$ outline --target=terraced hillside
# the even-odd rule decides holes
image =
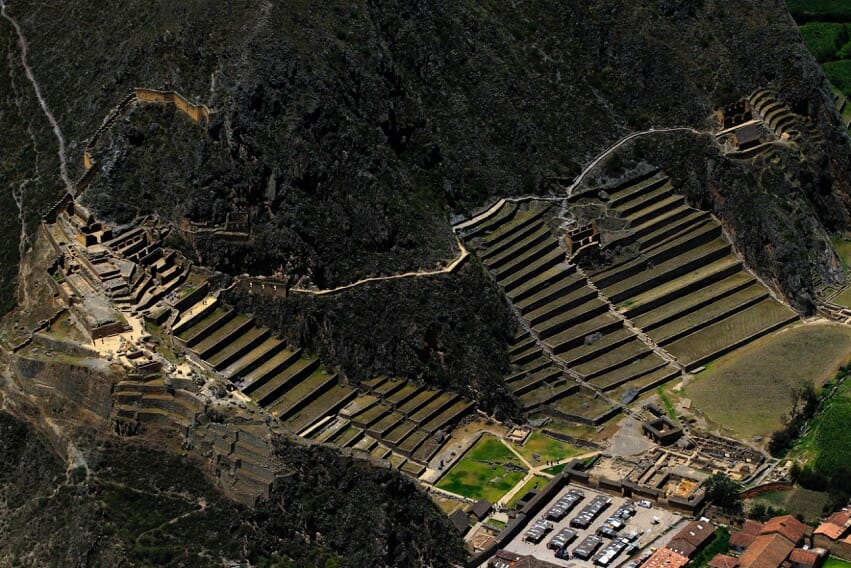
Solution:
[[[771,297],[767,289],[747,272],[723,236],[720,225],[707,214],[687,205],[682,196],[676,194],[664,174],[659,173],[645,181],[630,184],[610,193],[609,209],[629,221],[641,251],[638,257],[589,274],[590,278],[624,315],[687,368],[694,368],[795,320],[795,313]]]
[[[419,476],[441,445],[442,435],[473,409],[473,404],[454,393],[429,389],[397,379],[378,378],[364,383],[357,389],[347,384],[333,371],[299,349],[274,336],[269,329],[258,325],[255,320],[223,305],[215,296],[199,296],[195,302],[182,307],[182,313],[172,328],[175,338],[206,367],[224,375],[245,395],[279,419],[293,432],[321,442],[368,452],[378,458],[389,460],[395,467],[415,476]]]
[[[721,227],[707,213],[690,207],[663,173],[647,174],[610,191],[606,201],[608,214],[626,220],[628,230],[617,239],[639,250],[638,256],[586,271],[571,261],[548,222],[549,204],[539,201],[509,202],[458,231],[501,287],[522,320],[524,330],[517,337],[509,352],[516,372],[505,380],[527,411],[545,404],[558,412],[596,423],[638,394],[678,376],[681,368],[691,369],[793,321],[797,315],[771,297],[767,289],[746,271],[723,237]]]

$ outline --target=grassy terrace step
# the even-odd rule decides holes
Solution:
[[[176,335],[179,339],[188,340],[201,330],[202,330],[229,311],[217,304],[210,310],[202,310],[193,318],[184,325],[180,325],[180,330]]]
[[[400,471],[409,475],[417,479],[427,469],[423,466],[414,461],[408,460],[400,467]]]
[[[697,222],[690,231],[678,238],[674,239],[662,246],[641,254],[636,258],[614,266],[604,271],[594,274],[591,278],[598,287],[605,288],[613,285],[643,271],[648,270],[648,266],[657,266],[673,258],[707,243],[719,237],[721,233],[721,227],[714,223],[703,223]]]
[[[349,428],[350,422],[347,420],[338,417],[321,428],[313,431],[308,437],[309,439],[313,439],[321,443],[326,443],[338,436],[344,431]]]
[[[353,445],[353,449],[359,450],[369,453],[376,446],[378,442],[372,437],[368,435],[366,435]]]
[[[528,210],[518,210],[513,219],[505,223],[499,228],[485,236],[482,248],[491,248],[500,244],[539,219],[549,207],[535,207]]]
[[[509,352],[509,356],[517,355],[528,349],[530,347],[536,345],[534,338],[527,334],[525,338],[520,341],[516,342],[510,347]]]
[[[503,252],[487,258],[483,258],[483,264],[491,270],[498,270],[520,257],[527,251],[540,246],[544,243],[554,241],[549,229],[544,225],[538,222],[537,228],[533,233],[513,246],[508,248]]]
[[[542,291],[548,287],[564,279],[576,274],[576,270],[575,266],[564,263],[549,268],[534,278],[510,291],[506,291],[506,296],[514,303],[520,302]]]
[[[678,194],[672,194],[667,197],[661,198],[652,203],[646,205],[646,207],[631,215],[626,217],[632,226],[640,225],[667,212],[676,208],[685,202],[684,197]]]
[[[683,315],[679,318],[648,332],[658,344],[663,344],[673,341],[727,317],[731,314],[744,309],[768,297],[768,291],[761,286],[756,283],[732,294],[717,296],[715,301]]]
[[[442,394],[425,405],[409,416],[410,420],[418,424],[422,424],[432,419],[443,411],[457,399],[457,395],[448,392]]]
[[[503,264],[500,268],[492,270],[498,280],[503,281],[533,264],[553,251],[560,251],[557,241],[553,238],[549,238],[530,248],[522,251],[515,256],[509,259],[509,262]]]
[[[253,327],[253,319],[237,313],[233,318],[192,348],[202,359],[206,360],[215,353],[236,340]]]
[[[329,442],[342,448],[345,447],[350,447],[358,442],[364,435],[363,430],[354,426],[350,426],[343,430],[336,436],[332,438]]]
[[[597,293],[590,287],[583,285],[583,286],[562,295],[543,306],[524,314],[524,318],[533,326],[537,326],[545,321],[558,315],[578,308],[597,298]]]
[[[372,423],[367,429],[367,433],[376,437],[377,438],[381,438],[386,433],[392,430],[396,426],[406,419],[400,412],[391,412],[384,415],[378,420]]]
[[[530,311],[538,309],[551,302],[558,299],[586,286],[586,281],[582,276],[575,272],[569,275],[544,288],[540,291],[514,304],[524,314]]]
[[[649,289],[631,298],[618,306],[620,310],[625,312],[628,317],[634,318],[649,311],[658,309],[687,295],[720,282],[743,272],[741,263],[734,255],[726,255],[721,258]]]
[[[399,470],[407,462],[407,458],[397,453],[392,453],[389,459],[391,465],[394,469]]]
[[[586,362],[576,366],[575,370],[588,378],[603,374],[615,368],[627,365],[633,361],[641,358],[651,351],[647,345],[637,339],[635,339],[616,348],[609,350],[599,352],[599,356]]]
[[[670,241],[677,239],[685,235],[690,231],[707,224],[715,224],[707,212],[696,211],[695,212],[680,219],[666,224],[666,226],[643,237],[640,242],[641,249],[642,253],[649,254],[656,249],[660,247],[666,247]]]
[[[406,384],[405,386],[389,395],[384,398],[385,402],[395,408],[409,400],[415,396],[423,390],[422,386],[411,384]]]
[[[380,402],[378,397],[371,395],[359,395],[354,399],[343,407],[338,413],[341,418],[351,418],[362,413]]]
[[[585,321],[607,311],[609,306],[597,297],[592,297],[591,299],[567,311],[537,322],[534,326],[538,332],[540,338],[544,340],[565,330],[583,321]]]
[[[782,131],[788,129],[794,125],[798,117],[794,113],[789,113],[778,116],[774,123],[769,125],[774,129]]]
[[[632,277],[605,288],[604,292],[613,303],[618,303],[626,299],[663,284],[726,256],[730,254],[730,245],[721,239],[716,239],[705,244],[689,250],[652,268],[648,268]]]
[[[636,197],[616,208],[621,215],[627,217],[644,209],[650,205],[672,194],[674,189],[670,182],[666,182],[651,189],[649,188]]]
[[[635,360],[630,363],[594,377],[588,381],[593,385],[604,390],[609,390],[628,382],[636,380],[644,375],[667,367],[666,362],[651,352],[645,357]]]
[[[269,403],[268,411],[278,418],[285,419],[298,410],[314,401],[318,395],[325,393],[338,383],[338,376],[324,368],[319,368],[299,382],[294,384]]]
[[[440,392],[436,390],[423,390],[413,397],[396,407],[397,411],[407,416],[415,412],[420,408],[426,405],[431,401],[439,396]]]
[[[388,457],[393,452],[388,448],[382,444],[378,444],[370,453],[372,456],[378,459],[384,459]]]
[[[382,398],[385,398],[404,388],[408,383],[404,380],[391,378],[376,386],[371,390],[374,394]]]
[[[509,384],[509,387],[515,396],[519,396],[536,389],[543,384],[552,382],[560,378],[562,374],[562,370],[552,364],[546,368],[536,373],[524,375],[522,379]]]
[[[415,451],[424,440],[428,437],[428,433],[421,429],[417,429],[408,436],[399,444],[398,449],[399,452],[408,457]]]
[[[551,360],[541,351],[539,356],[533,360],[523,364],[519,366],[524,372],[533,373],[538,371],[552,364]]]
[[[530,223],[510,237],[483,250],[479,250],[479,255],[485,263],[492,263],[498,258],[517,250],[521,245],[526,244],[531,240],[534,242],[535,238],[543,238],[551,234],[548,229],[540,220],[535,222]]]
[[[682,338],[666,346],[667,350],[674,355],[685,365],[701,364],[706,358],[719,356],[737,346],[744,340],[750,340],[797,319],[796,315],[790,310],[772,299],[767,299],[729,317]]]
[[[610,313],[605,312],[597,316],[586,321],[580,323],[571,328],[546,339],[545,342],[552,347],[556,354],[564,352],[576,346],[584,343],[586,336],[598,332],[605,334],[623,326],[623,322]]]
[[[287,418],[284,423],[292,432],[299,433],[312,425],[325,416],[331,415],[348,402],[356,395],[356,390],[348,386],[342,385],[332,385],[330,389],[319,398],[304,407]]]
[[[630,380],[625,386],[635,388],[642,392],[646,392],[681,375],[677,368],[671,365],[667,365],[663,367],[648,373],[643,374]]]
[[[694,209],[684,203],[678,207],[672,209],[657,217],[640,225],[633,225],[631,228],[634,236],[640,241],[650,235],[659,231],[680,220],[690,217],[696,213]]]
[[[661,305],[655,309],[649,310],[631,317],[632,322],[646,332],[680,317],[695,309],[699,309],[708,304],[715,301],[718,297],[734,293],[746,287],[754,285],[756,281],[747,272],[739,271],[728,277],[712,282],[685,295]]]
[[[551,251],[541,258],[520,271],[505,279],[497,279],[505,291],[510,291],[533,279],[559,263],[564,261],[565,257],[564,251],[556,245]]]
[[[387,414],[393,412],[392,407],[386,404],[380,403],[370,407],[352,418],[352,423],[356,426],[363,428],[366,428],[380,419]]]
[[[425,464],[434,456],[442,444],[433,438],[429,437],[418,447],[411,457],[412,459],[424,464]]]
[[[540,356],[541,351],[537,344],[533,344],[524,351],[509,357],[510,361],[513,365],[522,366],[528,363],[532,362]]]
[[[522,396],[518,399],[525,412],[544,404],[547,404],[571,395],[575,393],[579,390],[579,385],[570,381],[565,382],[557,385],[544,387],[533,391]]]
[[[385,435],[383,439],[385,443],[389,444],[392,447],[397,447],[400,442],[412,432],[417,429],[417,425],[410,421],[406,420],[399,424]]]
[[[238,359],[224,368],[222,373],[229,378],[240,376],[244,376],[260,366],[282,349],[284,348],[285,342],[279,339],[272,337],[267,337],[264,341],[255,347]]]
[[[454,425],[473,408],[473,403],[465,400],[458,400],[427,422],[421,428],[430,434],[440,430],[444,430]]]
[[[293,363],[282,367],[280,371],[266,379],[262,385],[247,393],[262,406],[267,406],[312,374],[320,366],[317,358],[303,358]]]
[[[609,207],[617,209],[623,206],[632,200],[636,199],[646,192],[654,189],[668,183],[669,178],[663,174],[658,174],[631,185],[610,193],[610,198]]]
[[[234,362],[268,338],[270,333],[269,328],[262,328],[254,327],[249,329],[237,339],[206,359],[214,368],[219,369],[226,367]]]
[[[269,379],[275,375],[296,362],[301,356],[301,349],[293,351],[285,348],[281,348],[275,352],[263,363],[255,368],[251,371],[241,375],[241,387],[247,394],[252,392],[261,386]]]
[[[558,353],[559,358],[566,362],[569,366],[578,365],[599,356],[599,351],[604,350],[613,349],[634,338],[634,334],[628,329],[624,327],[620,327],[612,330],[605,334],[597,341],[593,343],[582,343],[566,351]]]
[[[509,202],[507,202],[497,211],[489,217],[465,229],[463,233],[465,240],[471,240],[481,236],[488,232],[492,232],[504,223],[508,222],[515,214],[517,210],[517,204]]]

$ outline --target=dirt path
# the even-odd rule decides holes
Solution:
[[[384,281],[407,278],[416,278],[432,276],[451,273],[470,255],[463,243],[458,238],[459,255],[447,266],[439,269],[431,270],[421,270],[386,276],[365,278],[346,285],[328,289],[322,289],[316,290],[301,288],[291,288],[290,292],[318,295],[326,295],[335,293],[362,285],[367,283]]]
[[[28,62],[28,44],[18,23],[7,13],[5,0],[0,0],[0,15],[10,23],[16,32],[21,53],[20,60],[26,76],[32,85],[37,99],[42,110],[50,124],[58,142],[58,152],[60,175],[68,193],[74,195],[75,187],[68,173],[66,154],[65,141],[58,123],[50,110],[48,105],[42,94],[40,87]]]

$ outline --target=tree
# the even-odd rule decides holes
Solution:
[[[741,504],[737,496],[741,490],[740,485],[725,474],[721,473],[714,474],[705,481],[705,488],[708,502],[717,506],[729,514],[741,511]]]

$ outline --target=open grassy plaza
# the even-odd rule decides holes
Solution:
[[[437,484],[438,488],[476,500],[484,498],[492,502],[497,501],[524,478],[526,471],[521,462],[501,441],[486,434],[449,470]]]
[[[576,456],[585,452],[582,449],[549,437],[539,432],[533,432],[523,445],[514,445],[515,449],[519,453],[531,464],[537,467],[545,462],[558,461]]]
[[[841,365],[845,363],[851,350],[851,329],[835,324],[796,325],[780,333],[770,335],[720,358],[712,363],[684,388],[684,393],[710,420],[742,437],[766,436],[781,426],[781,419],[790,412],[792,390],[809,381],[819,387],[832,377]]]

